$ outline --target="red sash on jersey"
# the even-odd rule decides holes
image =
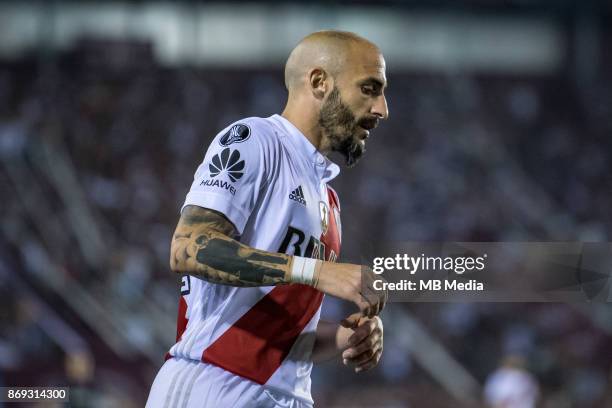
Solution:
[[[323,300],[323,293],[309,286],[296,284],[275,287],[257,303],[203,352],[202,361],[214,364],[226,370],[260,384],[265,384],[286,358],[298,337],[318,310]],[[335,192],[328,186],[328,195],[331,208],[327,233],[320,238],[325,245],[325,259],[329,259],[333,250],[338,257],[340,249],[340,241],[334,208],[339,212],[339,201]]]

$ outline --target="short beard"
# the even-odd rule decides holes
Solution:
[[[358,129],[358,122],[352,112],[343,102],[338,88],[334,87],[321,109],[319,119],[319,125],[322,130],[323,138],[327,138],[331,150],[341,153],[345,158],[347,167],[353,167],[365,152],[365,148],[356,136]]]

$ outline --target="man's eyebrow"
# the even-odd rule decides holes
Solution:
[[[385,83],[379,79],[374,77],[369,77],[359,81],[359,85],[368,85],[372,84],[377,86],[381,88],[386,88],[388,84]]]

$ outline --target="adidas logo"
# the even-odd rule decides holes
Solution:
[[[306,202],[301,185],[294,190],[289,194],[289,199],[293,200],[305,206],[306,206]]]

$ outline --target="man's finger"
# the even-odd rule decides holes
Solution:
[[[360,294],[358,294],[353,300],[353,301],[358,307],[360,311],[362,316],[369,316],[367,315],[371,313],[371,304]]]
[[[368,308],[366,316],[370,318],[371,318],[376,315],[377,315],[379,306],[378,301],[379,300],[374,294],[366,292],[367,293],[360,293],[361,296],[364,301],[368,303],[370,307]]]
[[[374,289],[373,284],[370,287],[371,292],[372,290],[373,295],[376,299],[376,301],[378,304],[378,311],[377,315],[382,312],[386,303],[388,299],[388,292],[385,288],[380,290]],[[386,281],[383,277],[379,276],[376,279],[386,282]]]
[[[386,290],[384,290],[380,306],[379,314],[383,310],[388,300],[388,291]]]
[[[376,309],[374,315],[377,315],[381,313],[384,307],[387,300],[388,292],[386,291],[376,290],[371,287],[366,287],[368,288],[364,288],[364,296],[370,304],[375,305]]]
[[[365,352],[372,349],[376,349],[382,346],[381,341],[382,336],[381,336],[380,332],[376,331],[368,336],[360,342],[344,351],[342,355],[344,359],[345,358],[350,359],[355,358]]]
[[[382,348],[382,344],[378,341],[373,344],[372,346],[360,349],[356,348],[354,352],[346,353],[346,358],[343,353],[343,361],[348,365],[358,366],[362,365],[368,361]]]
[[[354,301],[358,306],[361,312],[362,316],[369,317],[374,316],[374,308],[375,304],[372,300],[365,296],[361,293],[358,293]]]
[[[376,322],[372,320],[369,320],[355,328],[353,334],[352,333],[348,340],[350,346],[354,346],[360,343],[368,336],[369,336],[376,327]]]
[[[362,316],[361,313],[355,313],[340,321],[340,323],[343,327],[352,329],[356,329]]]
[[[361,372],[366,371],[376,366],[380,360],[382,353],[382,348],[376,352],[372,358],[365,363],[355,368],[355,372],[357,373]]]
[[[363,314],[370,318],[376,315],[380,312],[380,299],[375,292],[373,288],[373,283],[375,275],[367,269],[362,268],[361,281],[361,290],[360,294],[371,306],[367,314]]]

